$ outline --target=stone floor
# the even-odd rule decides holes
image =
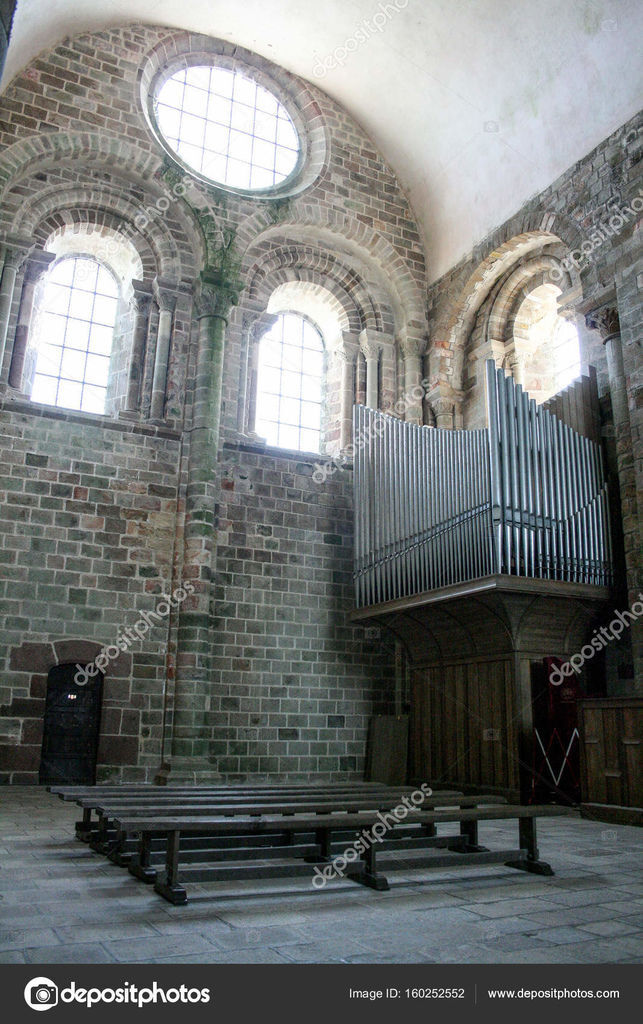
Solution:
[[[643,834],[637,829],[565,817],[542,821],[539,830],[541,856],[555,867],[555,878],[541,878],[497,866],[429,871],[425,869],[386,871],[392,888],[383,894],[342,881],[317,893],[306,879],[296,879],[286,896],[284,880],[244,883],[236,896],[222,895],[220,885],[190,886],[188,906],[173,907],[144,885],[74,839],[73,828],[78,809],[34,787],[4,787],[1,792],[0,886],[0,963],[363,963],[591,963],[640,962],[643,955],[643,882],[639,871]],[[500,823],[481,827],[481,841],[490,846],[515,846],[513,831]]]

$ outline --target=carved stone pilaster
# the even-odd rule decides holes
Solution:
[[[402,349],[405,359],[421,359],[425,354],[427,346],[427,339],[419,337],[406,337],[402,342]]]
[[[153,292],[154,298],[159,308],[159,311],[165,313],[173,313],[175,309],[177,300],[176,285],[172,282],[167,282],[162,279],[156,278],[153,283]]]
[[[406,337],[402,343],[402,349],[404,357],[404,396],[406,408],[405,418],[408,422],[412,422],[421,425],[423,421],[422,390],[421,386],[422,376],[422,361],[427,345],[427,339],[420,337]]]
[[[162,421],[165,407],[169,354],[171,346],[172,326],[173,315],[176,304],[176,284],[157,278],[153,281],[153,294],[159,309],[159,316],[150,411],[150,419],[156,422]]]
[[[133,279],[131,292],[129,296],[129,306],[133,315],[132,334],[132,344],[128,378],[128,384],[124,410],[119,414],[127,418],[137,418],[140,412],[141,390],[146,344],[149,328],[149,320],[153,294],[153,284]]]

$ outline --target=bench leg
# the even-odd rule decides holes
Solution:
[[[133,856],[128,866],[128,869],[132,875],[147,883],[151,883],[155,881],[157,876],[157,871],[150,865],[151,853],[152,833],[145,832],[141,834],[137,858]]]
[[[554,872],[549,864],[539,860],[539,853],[537,845],[536,820],[532,818],[519,818],[519,844],[521,851],[526,851],[526,858],[518,859],[506,862],[506,866],[544,876],[552,876]]]
[[[119,832],[115,840],[110,844],[107,852],[107,856],[110,861],[120,867],[124,867],[128,865],[132,859],[132,854],[125,852],[123,848],[127,838],[127,833]]]
[[[331,830],[328,828],[317,828],[315,831],[315,840],[316,844],[319,848],[319,854],[306,855],[303,860],[307,863],[329,863],[332,857],[331,850]]]
[[[89,840],[89,845],[91,849],[98,853],[105,854],[108,850],[109,845],[108,832],[110,823],[104,814],[99,820],[97,828],[92,831]]]
[[[463,839],[463,844],[460,848],[464,853],[487,852],[488,848],[479,845],[478,832],[478,821],[460,821],[460,835]]]
[[[92,808],[84,808],[82,820],[75,823],[75,828],[76,838],[82,841],[86,842],[89,840],[93,827],[91,819],[92,812]]]
[[[389,883],[385,876],[377,873],[376,866],[376,852],[374,846],[369,844],[364,855],[365,867],[363,870],[349,873],[347,875],[351,880],[379,891],[385,891],[389,890]]]
[[[168,833],[167,838],[166,861],[166,869],[164,875],[156,881],[154,885],[155,891],[173,904],[177,905],[187,903],[187,897],[186,890],[178,884],[178,870],[180,835],[179,831],[175,830]]]

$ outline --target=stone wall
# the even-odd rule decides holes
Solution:
[[[393,712],[393,651],[383,646],[379,630],[350,625],[349,615],[354,603],[352,571],[353,543],[352,470],[343,468],[321,484],[313,480],[314,460],[296,453],[266,453],[249,445],[229,444],[223,450],[221,503],[219,517],[215,665],[218,684],[212,696],[211,747],[219,756],[219,769],[235,773],[274,773],[288,777],[363,772],[368,720],[372,714]]]
[[[73,641],[78,658],[89,653],[81,644],[106,644],[129,617],[153,608],[156,595],[189,579],[196,595],[106,674],[100,777],[151,778],[159,766],[187,755],[204,758],[213,771],[228,773],[354,774],[362,769],[368,715],[387,706],[393,663],[389,648],[350,624],[350,474],[313,493],[310,463],[304,486],[288,459],[266,449],[245,450],[252,382],[249,376],[270,298],[282,284],[297,287],[296,300],[306,305],[311,289],[332,309],[339,331],[325,338],[330,369],[325,438],[334,450],[340,442],[338,388],[347,386],[333,349],[340,345],[356,367],[362,333],[382,339],[380,396],[387,403],[401,391],[396,345],[426,336],[424,256],[410,207],[392,172],[360,127],[322,91],[232,44],[152,26],[130,26],[67,40],[38,58],[8,86],[0,101],[0,233],[6,270],[16,274],[0,377],[9,455],[4,623],[8,631],[2,679],[8,771],[35,778],[45,669],[63,641]],[[299,189],[277,201],[223,192],[178,171],[159,143],[146,114],[145,89],[161,66],[187,52],[253,69],[298,109],[310,159]],[[27,280],[47,266],[44,254],[60,250],[61,236],[67,252],[78,249],[130,267],[121,291],[125,304],[114,353],[114,395],[106,418],[69,414],[28,404],[24,394],[28,373],[7,388]],[[227,464],[241,433],[240,459],[255,459],[251,471],[276,491],[271,475],[289,474],[298,480],[255,506],[253,535],[243,545],[216,521],[218,462],[224,464],[221,516],[235,518],[240,491],[228,488]],[[236,266],[236,298],[225,333],[225,354],[197,329],[201,270],[219,274]],[[171,334],[164,401],[155,405],[154,390],[163,313],[169,310]],[[226,573],[249,579],[268,552],[264,581],[253,596],[231,602]],[[221,412],[221,453],[210,414],[215,364],[224,367],[220,390],[213,397]],[[300,553],[313,556],[305,574],[291,551],[294,529],[305,530]],[[260,701],[260,722],[249,722],[250,693]]]
[[[3,638],[0,674],[0,759],[3,781],[37,782],[47,673],[56,663],[92,661],[103,646],[117,643],[118,636],[154,609],[171,587],[177,516],[180,444],[177,434],[165,429],[116,422],[84,415],[14,403],[0,410],[0,429],[2,562],[0,630]],[[172,618],[157,618],[106,668],[98,766],[99,779],[141,778],[157,769],[160,762],[167,647],[172,635]]]

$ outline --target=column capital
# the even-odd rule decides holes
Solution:
[[[355,339],[355,335],[349,332],[342,332],[337,341],[330,354],[339,360],[350,364],[354,364],[358,353],[359,345]]]
[[[153,287],[151,283],[134,279],[131,283],[131,291],[128,296],[129,307],[137,314],[147,312],[154,296]]]
[[[428,338],[419,337],[407,337],[401,342],[401,347],[405,358],[409,357],[421,358],[426,354]]]
[[[22,265],[31,255],[35,248],[35,243],[30,239],[25,238],[18,236],[9,234],[0,239],[0,247],[4,252],[4,266],[18,271]]]
[[[237,283],[230,280],[218,271],[212,270],[205,270],[200,273],[195,294],[195,313],[197,320],[206,317],[217,317],[227,322],[230,309],[238,303],[240,289]]]
[[[391,346],[394,344],[394,338],[382,332],[370,328],[366,328],[359,333],[359,347],[366,359],[375,359],[379,360],[387,344]]]
[[[620,334],[620,325],[618,311],[616,307],[612,306],[606,306],[589,313],[585,314],[585,322],[588,329],[598,331],[604,344],[613,337]]]
[[[383,350],[382,346],[370,338],[367,338],[363,336],[365,332],[360,337],[360,343],[359,347],[365,358],[365,359],[379,361]]]
[[[152,287],[154,297],[161,311],[166,312],[173,312],[175,308],[177,299],[177,286],[175,282],[156,277],[154,280]]]

